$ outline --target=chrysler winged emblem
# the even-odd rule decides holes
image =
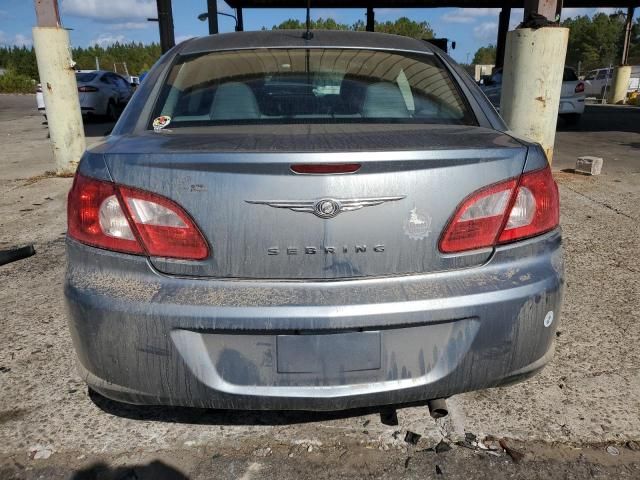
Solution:
[[[383,203],[401,200],[406,195],[396,196],[350,199],[341,199],[323,198],[318,200],[304,201],[288,201],[270,200],[266,201],[244,200],[251,204],[266,205],[275,208],[279,208],[288,209],[297,212],[311,213],[321,218],[326,219],[336,217],[339,213],[358,210],[367,207],[379,205]]]

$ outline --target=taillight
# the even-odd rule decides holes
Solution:
[[[546,168],[525,174],[521,177],[517,195],[512,207],[506,224],[499,238],[497,243],[506,243],[541,234],[556,228],[559,223],[559,196],[557,184],[553,179],[550,168]]]
[[[519,181],[512,179],[479,190],[462,202],[442,235],[440,242],[440,249],[444,254],[491,247],[501,243],[507,243],[541,234],[551,230],[559,225],[559,198],[557,186],[552,177],[550,167],[523,174]]]
[[[97,92],[100,90],[96,87],[90,86],[82,86],[78,87],[78,89],[79,92]]]
[[[579,82],[576,86],[575,89],[575,93],[583,93],[585,89],[585,86],[583,82]]]
[[[93,179],[77,174],[68,198],[68,232],[70,237],[86,244],[115,251],[134,254],[146,254],[152,256],[196,260],[205,259],[209,254],[208,245],[193,221],[183,209],[167,198],[146,191],[116,185],[112,183]]]

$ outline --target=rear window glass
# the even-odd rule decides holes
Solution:
[[[475,124],[475,120],[450,74],[435,56],[363,49],[297,49],[264,49],[215,52],[178,59],[170,71],[155,108],[153,118],[163,115],[171,116],[171,127],[228,124],[326,123],[357,122]]]
[[[96,78],[97,74],[93,73],[76,73],[76,78],[77,82],[90,82],[94,80]]]

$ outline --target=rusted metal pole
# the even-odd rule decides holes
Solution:
[[[239,6],[236,10],[236,31],[243,31],[244,29],[243,16],[243,9]]]
[[[52,27],[56,28],[61,27],[57,1],[45,0],[35,0],[36,20],[37,27]]]
[[[209,34],[215,34],[219,33],[218,20],[217,0],[207,0],[208,23],[209,27]]]
[[[373,32],[375,28],[375,15],[374,10],[372,7],[368,7],[366,11],[366,31],[371,32]]]
[[[626,16],[624,33],[623,46],[622,52],[621,65],[628,65],[628,59],[632,29],[633,18],[635,9],[633,7],[629,7]]]
[[[161,51],[165,53],[175,45],[175,40],[173,18],[171,0],[156,0],[157,8],[159,31]]]
[[[524,0],[524,19],[525,21],[530,18],[531,14],[537,14],[545,17],[552,22],[559,22],[562,6],[562,0]]]
[[[75,73],[75,63],[72,59],[68,31],[62,27],[59,15],[57,0],[34,0],[37,24],[33,29],[33,37],[39,75],[43,93],[50,137],[57,175],[66,175],[74,173],[86,146]]]
[[[507,34],[509,27],[511,8],[509,7],[503,7],[499,15],[498,34],[497,38],[496,51],[496,59],[495,68],[502,68],[504,64],[505,47]]]

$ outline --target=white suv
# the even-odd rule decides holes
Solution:
[[[613,76],[613,68],[602,68],[589,71],[585,77],[585,92],[587,96],[604,97],[611,87]],[[636,91],[640,89],[640,67],[633,65],[628,88],[628,92]]]

